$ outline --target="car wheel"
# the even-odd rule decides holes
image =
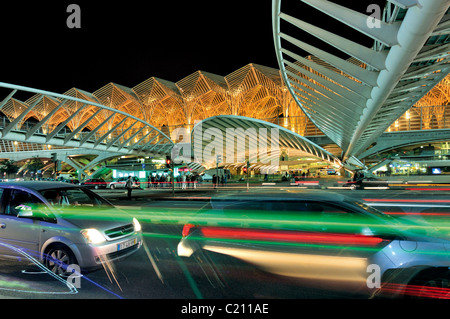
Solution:
[[[113,183],[110,187],[110,189],[115,189],[115,185]]]
[[[352,184],[350,187],[351,190],[356,190],[356,188],[357,188],[355,184]]]
[[[58,275],[63,276],[69,276],[71,273],[67,271],[67,266],[78,263],[72,251],[67,247],[63,245],[55,245],[50,248],[47,252],[45,256],[45,266],[52,272]]]

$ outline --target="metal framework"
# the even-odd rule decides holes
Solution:
[[[210,164],[202,152],[207,151],[221,156],[221,163],[228,164],[235,163],[239,163],[243,164],[248,161],[253,167],[251,168],[269,166],[274,162],[278,163],[281,155],[284,154],[294,157],[308,156],[338,166],[342,165],[338,158],[326,150],[306,138],[283,127],[264,121],[248,117],[232,115],[222,115],[211,117],[197,123],[192,130],[191,137],[192,157],[198,160],[199,156],[202,157],[201,162],[205,162],[211,166],[215,164],[217,160],[216,156],[209,156]]]
[[[178,142],[177,137],[172,134],[176,128],[183,127],[190,132],[195,123],[218,115],[228,115],[241,116],[265,121],[282,127],[302,136],[323,135],[295,102],[279,70],[255,64],[249,64],[223,77],[201,71],[197,71],[175,83],[153,77],[131,88],[116,84],[110,83],[91,93],[75,88],[69,90],[63,94],[59,94],[11,85],[3,83],[3,87],[35,94],[24,101],[14,98],[15,91],[11,92],[0,104],[0,128],[8,128],[0,138],[0,152],[53,150],[72,147],[91,148],[113,154],[117,153],[143,155],[158,154],[168,154],[172,147],[172,142]],[[450,124],[445,112],[441,121],[437,105],[448,105],[449,76],[434,88],[410,110],[411,129],[418,127],[426,128],[427,114],[424,105],[433,105],[433,121],[429,128],[436,128],[435,121]],[[322,64],[331,72],[334,68],[312,56],[308,56],[306,60]],[[341,148],[334,146],[325,148],[336,155],[342,152]],[[399,119],[399,128],[391,124],[392,130],[404,129],[403,120],[406,115]],[[315,70],[310,69],[311,77],[303,79],[312,81]],[[15,123],[13,130],[10,123]],[[425,124],[417,126],[417,122]],[[444,110],[450,110],[448,106]]]
[[[114,153],[143,155],[168,154],[173,146],[172,140],[158,129],[140,118],[113,107],[102,104],[104,95],[99,93],[97,98],[91,94],[76,89],[72,89],[64,94],[61,94],[0,82],[0,87],[13,90],[0,104],[0,109],[9,119],[0,130],[2,140],[8,140],[31,143],[53,145],[60,147],[87,148]],[[12,98],[19,91],[35,93],[25,103]],[[129,100],[120,100],[124,102],[126,108],[129,104]],[[35,122],[29,122],[30,118],[34,118]],[[114,98],[120,99],[117,93]]]
[[[450,38],[448,20],[450,16],[448,12],[450,1],[446,0],[421,1],[415,0],[387,0],[382,16],[378,19],[372,19],[365,14],[330,1],[322,0],[302,0],[305,10],[286,13],[282,11],[281,0],[273,0],[273,25],[274,39],[277,57],[283,78],[296,102],[317,127],[333,140],[343,151],[341,158],[344,162],[359,155],[366,149],[397,119],[408,110],[438,83],[446,77],[450,69],[448,58]],[[333,21],[337,20],[372,40],[373,46],[367,47],[347,38],[342,34],[337,34],[301,20],[302,16],[311,14],[311,10],[318,10]],[[312,36],[322,41],[326,50],[302,41],[302,34]],[[305,59],[304,51],[311,55]]]

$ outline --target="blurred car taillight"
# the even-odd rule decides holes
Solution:
[[[318,244],[358,246],[370,246],[368,247],[384,246],[388,244],[390,240],[379,237],[355,234],[335,233],[328,233],[304,232],[262,229],[248,229],[217,227],[206,227],[201,229],[202,234],[208,238],[237,239],[242,240],[277,241],[312,243]],[[186,225],[182,232],[188,234],[193,226],[193,225]]]
[[[185,224],[182,231],[182,236],[185,237],[189,235],[196,226],[192,224]]]

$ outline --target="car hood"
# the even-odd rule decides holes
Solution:
[[[125,212],[115,208],[109,209],[68,209],[62,210],[58,213],[57,217],[64,220],[81,229],[94,228],[101,230],[106,230],[117,227],[133,223],[132,222],[133,218]]]

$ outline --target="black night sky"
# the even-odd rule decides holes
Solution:
[[[153,76],[159,78],[176,82],[196,71],[200,70],[224,76],[250,63],[255,63],[278,69],[274,48],[272,29],[272,0],[184,1],[144,1],[64,0],[60,1],[24,1],[0,4],[2,16],[0,22],[2,61],[0,81],[62,93],[73,87],[92,92],[111,82],[132,87]],[[69,29],[65,23],[69,15],[66,10],[70,3],[77,3],[81,9],[81,29]],[[317,23],[330,20],[310,13],[316,11],[296,0],[302,19]],[[374,1],[365,0],[359,4],[361,10]],[[354,6],[356,1],[350,1]],[[284,3],[293,3],[288,0]]]
[[[273,45],[270,0],[256,1],[137,1],[133,0],[123,1],[81,1],[57,1],[53,4],[38,2],[9,4],[2,12],[0,24],[2,43],[2,66],[0,81],[62,93],[74,87],[92,92],[110,82],[132,87],[153,76],[175,82],[199,70],[224,76],[249,63],[255,63],[278,68]],[[81,29],[69,29],[66,25],[67,18],[70,14],[65,11],[70,3],[77,3],[81,9]]]

